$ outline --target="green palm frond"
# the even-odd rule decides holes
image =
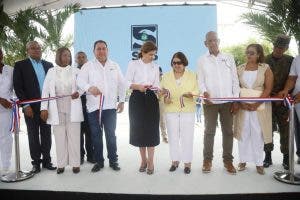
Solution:
[[[62,34],[63,28],[67,20],[73,13],[78,12],[80,8],[80,4],[72,4],[74,5],[69,5],[65,7],[61,10],[55,11],[45,10],[41,10],[39,11],[40,15],[35,19],[46,31],[47,33],[43,35],[42,36],[42,40],[43,38],[45,44],[49,47],[51,51],[57,51],[55,50],[62,46],[70,47],[72,44],[72,42],[68,41],[68,37],[66,42],[62,37],[63,33]]]
[[[245,23],[256,29],[265,39],[269,41],[273,41],[277,34],[286,34],[292,36],[294,36],[298,44],[298,49],[300,53],[299,40],[300,42],[300,0],[272,0],[268,5],[265,11],[259,12],[252,12],[244,14],[241,17]]]

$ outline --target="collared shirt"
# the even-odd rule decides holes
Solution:
[[[119,102],[125,102],[125,81],[119,66],[117,63],[112,61],[108,59],[104,66],[96,59],[92,59],[94,60],[89,61],[83,65],[77,78],[77,83],[79,88],[80,88],[87,93],[87,108],[88,112],[92,112],[99,109],[100,101],[100,96],[94,96],[89,94],[88,89],[92,86],[96,87],[103,93],[104,97],[104,101],[103,110],[108,109],[116,109],[117,101],[119,95]]]
[[[293,91],[293,95],[295,95],[300,92],[300,77],[299,79],[300,75],[300,55],[296,56],[298,57],[295,57],[292,63],[290,71],[289,76],[297,76],[297,78],[294,90]]]
[[[10,100],[13,96],[13,68],[7,65],[4,65],[3,68],[2,73],[0,73],[0,97],[5,99]],[[10,110],[6,109],[0,104],[0,112],[4,111],[8,111]]]
[[[41,60],[37,61],[29,57],[30,60],[32,64],[36,75],[39,83],[40,89],[41,94],[42,92],[43,85],[45,78],[45,71],[43,66]]]
[[[129,62],[126,75],[127,87],[128,88],[130,88],[131,84],[151,85],[151,86],[155,87],[159,87],[159,66],[153,62],[145,64],[141,59],[138,60],[134,60]]]
[[[197,71],[199,87],[201,93],[208,92],[210,97],[214,98],[227,97],[239,97],[239,92],[240,90],[235,61],[231,55],[220,53],[216,56],[212,54],[207,53],[201,57],[198,61],[198,67]],[[222,103],[226,103],[223,101],[211,101],[216,104]]]

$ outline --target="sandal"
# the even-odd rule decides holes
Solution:
[[[145,172],[147,168],[147,164],[143,165],[145,166],[141,165],[141,167],[140,165],[139,172]]]

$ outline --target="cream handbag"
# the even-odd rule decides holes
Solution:
[[[260,97],[262,93],[262,91],[252,89],[246,88],[241,88],[240,91],[240,97]],[[265,103],[263,103],[256,109],[259,111],[264,110],[265,108]],[[254,102],[246,102],[249,103],[256,103]]]

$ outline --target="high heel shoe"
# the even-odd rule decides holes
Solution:
[[[178,167],[178,165],[174,165],[172,164],[169,170],[170,172],[174,172]]]
[[[145,172],[147,168],[147,164],[143,165],[141,165],[139,169],[139,172]]]
[[[184,170],[185,175],[186,174],[190,174],[191,170],[191,168],[189,167],[185,167]]]
[[[148,173],[146,174],[151,175],[154,173],[154,167],[153,169],[149,169],[148,167],[147,172]]]

